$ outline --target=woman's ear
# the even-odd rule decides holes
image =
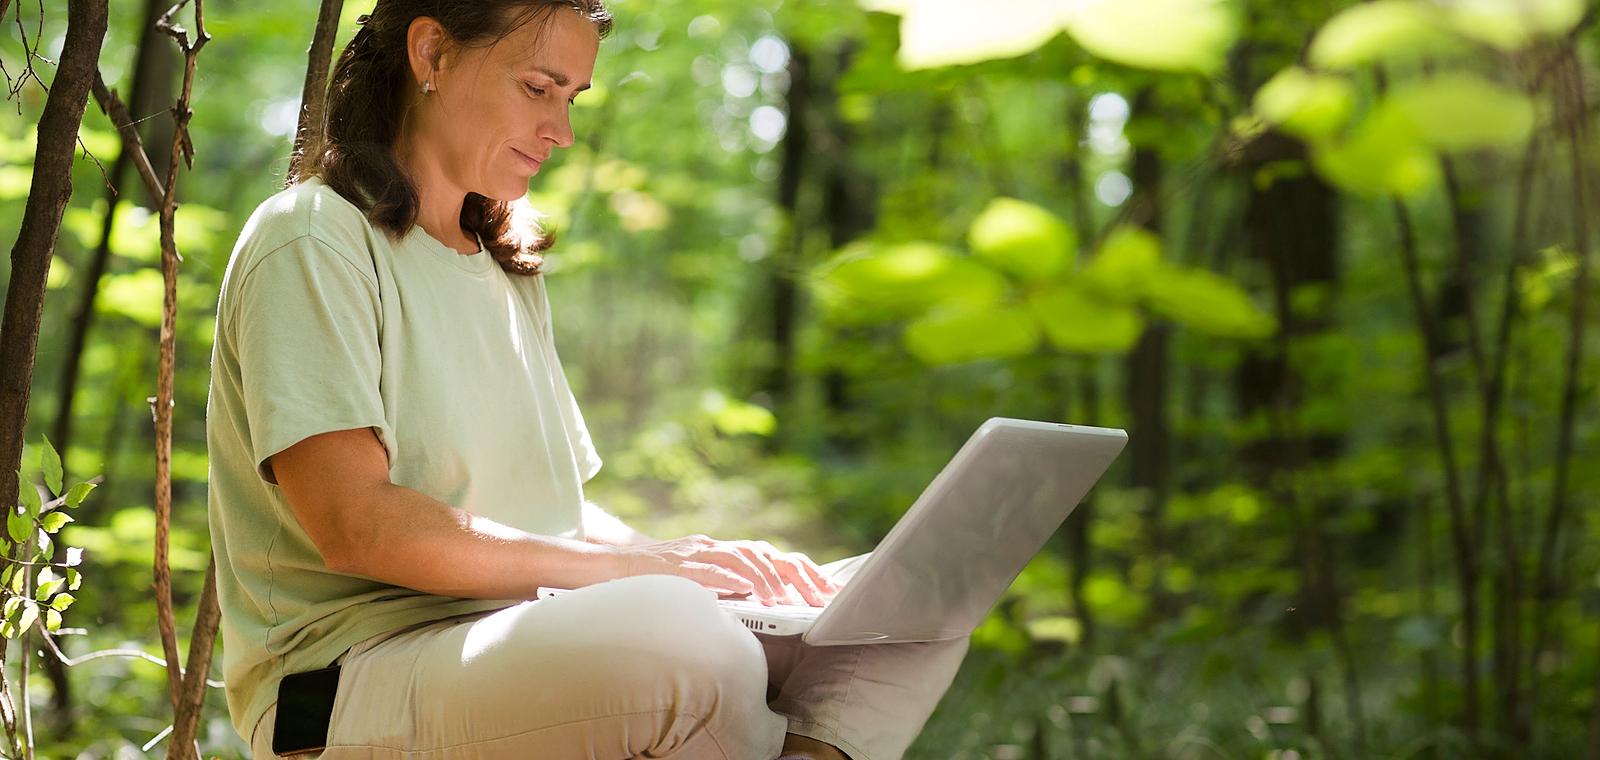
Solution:
[[[433,76],[442,68],[442,58],[446,45],[446,32],[439,22],[427,16],[419,16],[412,21],[407,31],[406,49],[410,68],[413,72],[416,86],[420,88],[424,83],[432,83],[433,87],[438,88]]]

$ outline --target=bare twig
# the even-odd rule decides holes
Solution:
[[[185,760],[194,754],[193,739],[198,722],[199,700],[189,701],[179,663],[168,552],[171,520],[171,456],[176,338],[177,268],[181,261],[175,242],[175,208],[180,160],[192,169],[193,147],[187,128],[193,113],[190,107],[198,55],[210,38],[205,30],[203,0],[194,1],[195,34],[192,43],[188,31],[173,20],[188,0],[180,0],[156,23],[159,30],[173,38],[184,54],[185,62],[181,91],[172,111],[175,123],[172,148],[161,198],[160,229],[164,291],[160,339],[157,395],[153,397],[156,446],[156,532],[154,569],[158,624],[167,663],[168,685],[174,717],[174,734],[168,746],[169,756]],[[209,668],[214,624],[211,630],[197,630],[194,635],[196,645],[204,639],[203,651],[191,651],[191,668],[203,675]],[[206,589],[201,602],[200,616],[209,617],[208,609],[215,607],[213,571],[208,571]]]
[[[125,649],[121,648],[93,651],[74,658],[66,655],[46,629],[40,628],[41,637],[52,654],[65,666],[74,667],[100,659],[119,658],[140,659],[163,668],[167,667],[166,660],[138,649]],[[206,685],[213,688],[225,688],[225,682],[207,678]]]
[[[164,193],[163,186],[143,146],[142,139],[134,127],[135,123],[124,104],[120,100],[117,95],[106,86],[99,71],[95,70],[93,85],[93,93],[97,103],[112,122],[123,139],[123,150],[131,156],[138,171],[152,197],[162,197]]]
[[[295,140],[288,175],[293,180],[309,160],[315,165],[315,156],[320,153],[323,134],[329,71],[337,28],[344,0],[322,0],[316,25],[308,52],[308,63],[302,91],[301,106]]]

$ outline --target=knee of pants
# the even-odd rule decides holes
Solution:
[[[767,666],[764,651],[758,639],[716,604],[715,594],[692,581],[679,577],[655,575],[618,579],[586,589],[603,610],[594,622],[610,629],[596,632],[595,643],[604,649],[595,653],[606,677],[655,689],[670,685],[673,701],[703,715],[728,699],[764,704],[767,685]]]

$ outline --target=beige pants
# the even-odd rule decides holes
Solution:
[[[779,755],[786,731],[837,745],[854,760],[897,760],[912,742],[949,686],[967,650],[968,640],[812,648],[797,639],[752,633],[716,606],[713,595],[691,581],[669,576],[641,576],[610,581],[560,596],[496,611],[433,622],[364,640],[345,653],[324,760],[383,759],[534,758],[771,760]],[[255,727],[251,749],[255,760],[269,760],[275,705]]]

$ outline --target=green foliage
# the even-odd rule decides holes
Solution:
[[[17,504],[9,510],[7,521],[7,541],[0,542],[4,569],[0,571],[0,597],[5,598],[0,632],[5,638],[18,639],[38,621],[43,609],[46,631],[55,632],[61,627],[61,614],[76,600],[67,590],[76,590],[81,582],[79,572],[73,567],[81,563],[82,549],[67,547],[65,561],[57,562],[53,556],[54,542],[49,538],[73,520],[64,510],[79,508],[95,484],[87,482],[75,483],[63,495],[55,496],[63,487],[62,459],[47,437],[42,446],[40,472],[51,495],[48,501],[41,497],[38,485],[18,471],[19,495]]]
[[[1043,208],[1011,198],[995,198],[974,221],[968,233],[968,243],[974,255],[1027,282],[1046,280],[1071,266],[1076,250],[1076,235],[1070,226]]]
[[[1236,9],[1229,0],[1096,0],[1082,4],[1067,14],[1066,26],[1075,41],[1096,56],[1132,67],[1165,71],[1194,71],[1207,74],[1218,73],[1237,35]]]
[[[1443,12],[1435,5],[1414,0],[1378,0],[1374,2],[1352,5],[1339,12],[1318,31],[1308,53],[1309,60],[1318,67],[1334,69],[1351,69],[1380,62],[1397,63],[1414,61],[1426,57],[1448,56],[1461,52],[1463,45],[1450,29]]]

